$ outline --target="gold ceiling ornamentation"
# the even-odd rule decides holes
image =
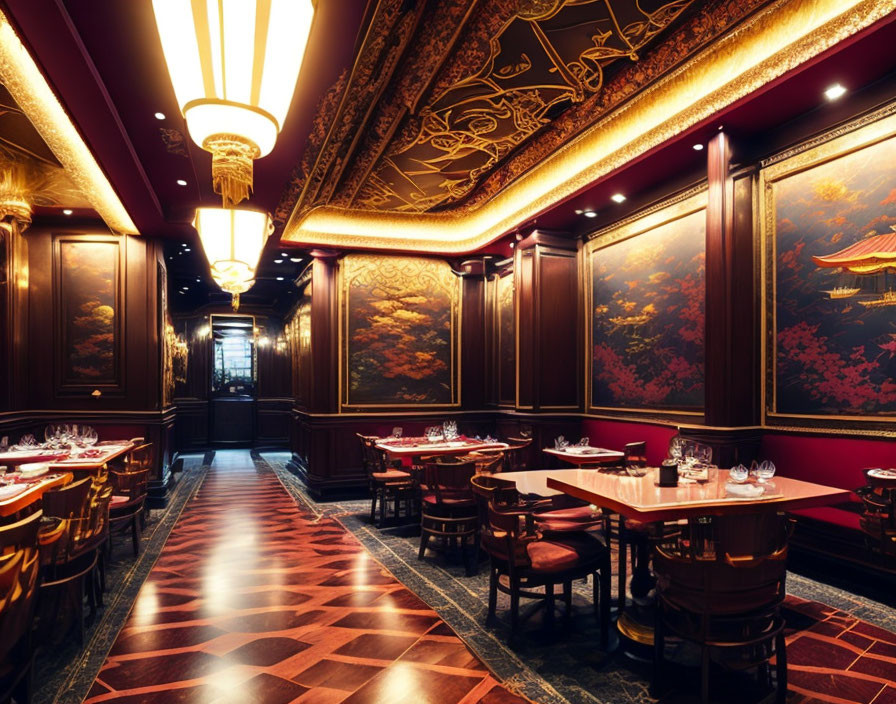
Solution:
[[[97,162],[4,14],[0,10],[0,80],[62,166],[77,190],[85,197],[111,230],[124,234],[139,234],[129,215]]]
[[[606,67],[622,59],[638,60],[638,52],[692,4],[693,0],[670,0],[649,13],[627,0],[528,0],[490,41],[489,54],[481,69],[455,83],[431,99],[418,116],[409,118],[354,200],[356,208],[420,213],[465,198],[498,163],[563,111],[602,89]]]
[[[499,192],[494,198],[477,210],[460,214],[382,213],[321,207],[289,221],[283,235],[283,240],[315,246],[387,249],[403,248],[436,253],[465,253],[478,249],[563,199],[690,128],[896,10],[896,0],[782,0],[768,6],[612,112]]]

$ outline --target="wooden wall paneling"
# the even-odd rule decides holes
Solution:
[[[536,334],[536,300],[535,277],[536,257],[535,246],[523,247],[521,241],[515,249],[514,266],[514,273],[516,336],[516,352],[515,405],[517,409],[532,409],[536,402],[535,382],[537,373],[534,342]]]
[[[517,409],[578,410],[581,406],[581,354],[582,342],[578,266],[578,242],[540,231],[536,231],[516,245],[515,276],[517,323]]]
[[[332,413],[337,411],[338,355],[338,343],[339,337],[337,307],[338,303],[337,276],[337,253],[312,250],[313,261],[312,280],[313,291],[311,305],[311,340],[310,351],[311,363],[308,369],[311,383],[309,408],[315,412],[324,413]]]
[[[483,407],[488,396],[487,381],[487,370],[489,355],[487,335],[487,286],[485,272],[485,264],[483,260],[465,261],[461,266],[461,328],[460,339],[461,353],[460,376],[462,407],[466,409],[479,409]]]

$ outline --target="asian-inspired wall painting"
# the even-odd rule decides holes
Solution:
[[[61,240],[59,244],[61,327],[63,338],[61,349],[63,385],[113,384],[118,382],[118,314],[119,246],[117,242],[100,242]]]
[[[768,267],[767,308],[770,330],[768,355],[768,406],[771,413],[802,416],[877,416],[896,413],[896,137],[846,152],[844,139],[854,144],[855,135],[847,137],[776,165],[764,173]]]
[[[498,403],[514,404],[515,400],[516,388],[516,357],[514,287],[513,276],[512,272],[497,278],[496,282],[498,337]]]
[[[665,209],[632,224],[610,231],[594,240],[591,255],[591,279],[592,407],[679,410],[699,410],[704,404],[704,342],[705,198],[703,194],[694,210],[694,200]]]
[[[457,335],[459,320],[459,280],[446,262],[434,259],[369,255],[349,255],[341,262],[342,362],[342,405],[359,407],[384,406],[445,406],[459,403],[457,387]]]

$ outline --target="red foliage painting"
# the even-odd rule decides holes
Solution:
[[[64,332],[63,351],[64,384],[86,384],[115,383],[117,379],[116,367],[117,291],[118,244],[111,242],[63,241],[60,245],[62,323]]]
[[[423,258],[362,255],[350,255],[342,261],[344,330],[346,345],[343,355],[343,402],[349,406],[451,405],[456,403],[456,341],[455,337],[459,281],[446,262]]]
[[[592,255],[592,320],[593,366],[592,405],[596,407],[617,407],[663,409],[700,409],[704,401],[704,330],[705,210],[699,210],[637,235],[595,250]]]
[[[847,415],[864,416],[896,413],[896,297],[896,268],[874,267],[875,257],[855,262],[857,271],[823,265],[824,259],[860,243],[875,245],[863,248],[874,254],[896,228],[896,139],[889,139],[773,181],[775,256],[774,264],[775,412],[802,415]]]

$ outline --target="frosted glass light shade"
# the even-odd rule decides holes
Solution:
[[[312,0],[153,0],[153,7],[164,54],[175,93],[192,139],[202,147],[210,138],[220,134],[237,135],[251,142],[263,157],[271,151],[288,112],[310,32],[314,11]]]
[[[204,252],[209,264],[212,278],[221,289],[232,294],[237,294],[247,291],[254,283],[255,271],[266,240],[274,229],[268,213],[246,209],[198,208],[194,222]]]

